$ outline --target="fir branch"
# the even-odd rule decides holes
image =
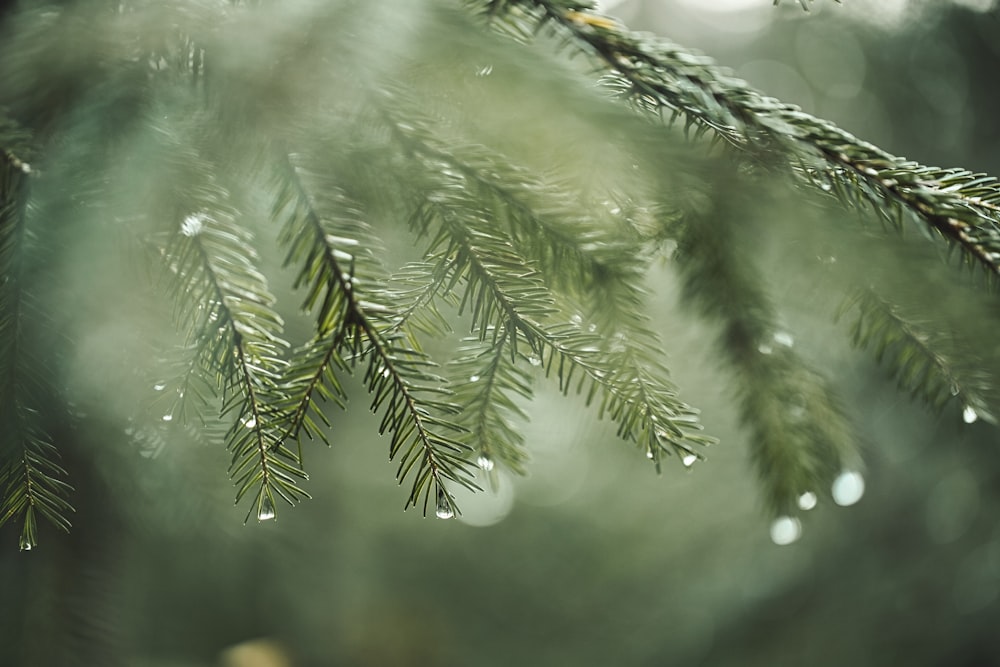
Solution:
[[[583,211],[568,189],[550,187],[486,147],[444,147],[427,124],[408,112],[405,120],[395,120],[387,109],[388,126],[424,172],[444,174],[440,192],[462,192],[470,212],[465,220],[493,220],[506,225],[510,237],[498,237],[493,251],[502,256],[504,244],[517,247],[518,256],[493,261],[495,274],[520,265],[534,267],[550,289],[559,289],[579,297],[600,323],[601,333],[615,338],[618,350],[613,362],[605,364],[612,372],[591,368],[592,385],[587,401],[594,400],[596,387],[604,387],[602,415],[605,407],[619,425],[619,436],[638,443],[660,470],[661,455],[674,453],[688,466],[700,457],[691,446],[708,444],[713,440],[690,433],[698,428],[697,411],[678,401],[676,391],[668,382],[669,373],[659,361],[661,346],[638,313],[646,306],[638,284],[647,265],[641,247],[623,240],[624,228],[612,234],[607,220],[599,221]],[[512,322],[488,324],[477,320],[474,311],[473,328],[483,332],[489,327],[503,327]],[[556,311],[543,307],[531,316],[539,323]],[[455,266],[438,270],[439,277],[449,273],[455,281]],[[475,279],[470,279],[462,299],[468,299]],[[490,232],[482,224],[479,239],[487,239]],[[529,341],[536,339],[522,327],[521,337]],[[662,424],[654,423],[668,414],[671,419]],[[524,295],[510,297],[523,305]],[[660,373],[658,378],[648,371],[654,367]],[[582,319],[578,314],[570,319],[573,324]],[[448,199],[439,193],[429,198]],[[478,249],[469,247],[470,258]],[[566,347],[571,357],[579,354]],[[561,381],[564,391],[570,385]],[[418,226],[426,230],[426,221]]]
[[[630,32],[618,22],[589,13],[591,3],[556,0],[487,0],[484,4],[491,17],[504,12],[506,20],[533,32],[548,24],[573,44],[598,58],[610,72],[619,94],[647,109],[685,117],[685,131],[694,126],[696,136],[709,131],[768,166],[779,159],[806,184],[837,194],[844,205],[864,202],[889,219],[915,218],[932,232],[959,247],[966,259],[984,268],[991,277],[1000,277],[1000,185],[996,179],[967,171],[929,167],[897,157],[842,130],[834,124],[802,112],[798,107],[764,96],[709,59],[663,39]]]
[[[576,390],[578,394],[589,384],[586,399],[588,405],[601,393],[603,414],[609,414],[619,425],[619,434],[658,456],[666,441],[684,462],[694,452],[693,446],[712,442],[697,433],[696,411],[677,400],[675,391],[642,370],[638,350],[629,355],[601,354],[601,337],[593,330],[584,331],[576,321],[553,323],[552,318],[560,312],[555,297],[538,272],[514,250],[513,240],[493,226],[491,211],[482,209],[482,202],[470,196],[460,180],[450,180],[446,173],[438,188],[427,193],[424,202],[417,207],[411,225],[423,235],[438,228],[427,252],[437,259],[443,288],[449,292],[463,282],[459,310],[470,309],[472,331],[496,346],[504,336],[512,357],[517,356],[519,340],[528,345],[531,364],[544,367],[547,375],[555,371],[561,391],[570,392],[577,370]],[[637,385],[639,377],[646,381]]]
[[[174,274],[175,288],[180,305],[180,321],[195,344],[196,355],[203,363],[202,371],[215,379],[216,386],[223,396],[222,414],[234,416],[226,441],[232,455],[230,473],[237,488],[236,502],[252,491],[254,500],[246,520],[255,512],[260,520],[274,518],[276,496],[291,504],[308,495],[298,484],[305,476],[298,456],[283,445],[285,434],[275,404],[281,393],[277,383],[286,365],[280,355],[287,343],[281,339],[282,320],[272,309],[273,298],[267,290],[265,278],[254,265],[257,258],[249,231],[235,223],[236,213],[221,205],[227,195],[206,176],[201,208],[184,217],[164,254]]]
[[[741,420],[749,430],[751,458],[763,483],[766,507],[777,516],[793,513],[800,495],[828,488],[835,475],[857,465],[856,443],[848,422],[839,405],[839,401],[823,379],[793,352],[791,335],[778,329],[770,300],[761,286],[762,280],[748,258],[739,254],[738,231],[746,225],[735,224],[747,206],[735,196],[717,200],[714,209],[701,216],[691,215],[683,223],[675,258],[683,280],[684,299],[721,327],[717,348],[728,369],[739,404]]]
[[[67,498],[73,489],[65,480],[69,473],[58,464],[59,455],[50,438],[38,425],[38,412],[46,394],[41,364],[32,355],[25,337],[32,328],[25,313],[27,298],[23,282],[26,238],[29,165],[11,150],[1,149],[4,160],[0,163],[0,317],[0,525],[15,519],[21,522],[20,549],[29,551],[38,544],[37,515],[65,532],[70,528],[69,513],[74,511]],[[15,140],[19,135],[1,122],[0,130],[7,130],[2,138]]]
[[[527,421],[527,415],[515,401],[515,395],[529,401],[532,397],[531,376],[507,351],[506,347],[510,337],[504,332],[487,331],[487,338],[495,338],[495,343],[485,345],[477,337],[464,339],[465,346],[459,350],[460,356],[449,364],[455,390],[454,400],[464,407],[457,422],[468,430],[468,441],[476,457],[476,463],[485,473],[491,473],[497,463],[518,474],[524,474],[524,464],[527,459],[523,435],[512,424],[513,420]]]
[[[361,216],[339,191],[319,202],[315,194],[320,186],[309,187],[301,177],[317,178],[300,167],[287,174],[294,186],[293,201],[298,213],[291,217],[283,235],[283,242],[290,247],[288,259],[303,264],[296,284],[310,286],[305,304],[308,309],[319,303],[315,346],[326,345],[328,352],[314,368],[330,369],[327,359],[352,359],[368,358],[364,381],[372,398],[372,412],[384,411],[378,433],[390,433],[390,460],[398,460],[397,480],[401,483],[413,473],[413,481],[405,507],[421,505],[425,514],[433,493],[436,510],[441,516],[459,511],[446,487],[451,483],[476,489],[466,454],[469,447],[452,435],[464,430],[448,418],[460,410],[450,399],[442,379],[430,372],[435,364],[400,332],[400,312],[404,310],[388,290],[366,292],[369,285],[376,285],[381,279],[375,271],[372,248],[370,233],[357,219]],[[329,387],[314,374],[308,377],[312,388]],[[313,400],[311,391],[302,392],[300,405]],[[363,276],[356,273],[363,267],[369,269]],[[325,378],[333,377],[331,372],[324,370]]]
[[[487,203],[498,223],[503,223],[520,252],[544,274],[547,282],[561,289],[602,296],[602,305],[614,302],[613,298],[602,294],[607,286],[616,284],[624,273],[633,276],[638,273],[633,262],[623,262],[621,258],[635,256],[619,237],[609,233],[607,221],[599,221],[581,205],[570,190],[546,183],[498,152],[484,146],[447,144],[435,135],[429,122],[403,101],[403,93],[395,91],[390,98],[392,105],[383,105],[382,112],[395,139],[421,170],[446,170],[462,180],[464,186],[480,200]],[[397,116],[400,107],[406,114]]]
[[[919,322],[904,315],[901,309],[891,304],[871,289],[859,289],[841,307],[838,317],[853,309],[857,309],[857,317],[851,329],[853,343],[856,347],[873,349],[877,361],[884,364],[903,390],[922,400],[937,411],[951,400],[957,400],[963,407],[963,417],[969,423],[981,418],[991,423],[996,423],[987,395],[992,383],[982,364],[966,360],[963,364],[944,351],[955,347],[954,341],[930,330]]]

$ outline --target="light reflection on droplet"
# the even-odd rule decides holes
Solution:
[[[798,505],[800,509],[808,511],[812,509],[817,505],[818,499],[815,493],[811,492],[806,492],[798,497]]]
[[[158,383],[153,386],[154,391],[162,391],[166,388],[166,384],[162,383]]]
[[[259,521],[264,521],[273,519],[275,516],[275,510],[273,502],[269,496],[265,495],[260,504],[257,517]]]
[[[469,379],[470,382],[477,382],[481,379],[479,375],[471,375]]]
[[[860,473],[853,471],[845,471],[836,478],[833,484],[831,492],[835,503],[841,506],[849,506],[858,502],[864,494],[865,488],[865,483],[863,478]]]
[[[681,460],[682,460],[682,464],[686,467],[690,467],[697,461],[698,457],[692,453],[688,453],[683,456]]]
[[[450,519],[454,517],[454,512],[449,506],[445,505],[441,505],[437,507],[436,514],[437,518],[445,520]]]
[[[649,459],[654,459],[655,455],[652,449],[648,450],[647,449],[646,456]]]
[[[528,358],[529,363],[533,366],[540,366],[542,362],[542,360],[538,357],[533,355]]]
[[[781,546],[791,544],[798,540],[801,536],[802,530],[801,522],[796,518],[787,516],[783,516],[774,520],[770,527],[770,535],[772,542]]]
[[[492,458],[484,454],[477,457],[477,465],[483,470],[488,472],[493,470],[495,466],[495,463]]]
[[[768,355],[772,354],[773,350],[770,344],[762,344],[758,345],[758,350],[761,354]]]
[[[789,333],[782,331],[778,331],[773,334],[773,338],[774,342],[780,345],[787,347],[792,347],[794,344],[794,339]]]
[[[962,415],[964,423],[971,424],[977,421],[979,417],[976,411],[973,407],[969,406],[965,406]]]
[[[161,421],[168,422],[172,421],[174,415],[170,414],[164,414]]]
[[[181,233],[186,236],[191,237],[195,236],[201,232],[204,226],[203,217],[199,214],[197,215],[188,215],[183,221],[181,225]]]
[[[257,424],[256,417],[250,416],[242,421],[242,422],[245,427],[249,429],[255,428]]]

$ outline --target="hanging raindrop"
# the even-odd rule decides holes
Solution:
[[[275,510],[273,502],[269,496],[265,494],[261,501],[258,512],[258,521],[272,520],[275,516]]]
[[[646,458],[651,460],[655,458],[654,450],[650,449],[646,451]]]
[[[191,237],[195,236],[201,232],[204,225],[203,218],[200,214],[198,215],[187,215],[181,225],[181,233],[186,236]]]
[[[770,536],[772,541],[777,545],[786,545],[791,544],[798,540],[801,536],[802,530],[801,522],[796,518],[788,516],[783,516],[774,520],[770,527]]]
[[[437,497],[437,505],[435,515],[440,519],[446,520],[454,517],[454,511],[445,492],[439,489]]]
[[[683,456],[681,460],[683,465],[689,468],[698,460],[698,456],[692,453],[688,453]]]
[[[245,419],[241,421],[246,428],[251,429],[255,428],[257,424],[257,420],[254,416],[250,416]]]
[[[832,495],[836,504],[842,506],[849,506],[858,502],[863,496],[865,489],[865,483],[863,478],[860,473],[853,471],[845,471],[840,474],[833,483],[832,490]]]
[[[794,338],[787,332],[782,331],[778,331],[773,334],[773,338],[774,342],[780,345],[787,347],[792,347],[794,344]]]
[[[493,470],[495,466],[495,463],[492,458],[482,453],[477,459],[477,465],[483,470],[488,472]]]
[[[533,355],[528,358],[529,363],[533,366],[540,366],[542,362],[542,360],[537,356]]]
[[[20,551],[28,551],[32,550],[33,546],[34,546],[31,540],[25,536],[21,536],[19,543]]]
[[[968,424],[972,424],[978,420],[979,416],[976,411],[973,407],[967,405],[964,409],[962,415],[964,423]]]
[[[477,382],[480,380],[480,376],[478,375],[472,375],[469,379],[470,382]]]
[[[161,421],[168,422],[172,421],[174,415],[170,414],[164,414]]]
[[[817,505],[818,499],[815,493],[811,492],[806,492],[800,495],[797,502],[800,509],[807,511],[812,509]]]

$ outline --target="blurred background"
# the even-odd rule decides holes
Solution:
[[[500,476],[496,492],[458,498],[464,516],[448,522],[400,511],[404,499],[361,386],[352,385],[354,410],[336,417],[333,449],[307,451],[313,499],[269,522],[244,525],[245,508],[233,508],[224,449],[207,445],[159,446],[107,456],[94,475],[74,478],[83,506],[71,537],[48,536],[52,547],[17,553],[14,526],[0,529],[0,664],[165,667],[226,667],[600,665],[1000,665],[1000,452],[994,426],[963,423],[958,407],[933,415],[896,390],[865,353],[850,350],[846,325],[832,323],[837,299],[820,276],[803,281],[787,257],[792,239],[759,249],[777,267],[770,279],[796,350],[832,375],[864,442],[864,496],[848,508],[824,502],[802,516],[802,537],[785,546],[773,542],[725,382],[705,341],[715,335],[690,316],[678,317],[676,286],[668,264],[657,275],[654,321],[667,344],[674,381],[720,442],[689,470],[667,465],[661,477],[576,398],[541,382],[525,428],[531,459],[526,478]],[[1000,173],[1000,94],[995,84],[1000,51],[1000,14],[990,0],[816,0],[807,14],[792,0],[773,8],[769,0],[627,0],[602,5],[629,25],[704,51],[759,89],[836,123],[891,152],[929,164]],[[120,438],[120,423],[89,434],[95,442]]]

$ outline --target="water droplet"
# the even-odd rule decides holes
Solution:
[[[488,64],[477,69],[476,76],[481,77],[489,76],[493,70],[493,64]]]
[[[571,323],[578,326],[582,324],[583,319],[581,315],[579,314],[574,314],[570,319]]]
[[[974,408],[970,406],[965,406],[963,411],[962,416],[964,423],[968,424],[972,424],[978,420],[979,416]]]
[[[252,415],[241,421],[246,428],[251,429],[255,428],[257,424],[257,419]]]
[[[758,352],[764,355],[769,355],[773,353],[773,348],[768,344],[761,343],[758,347]]]
[[[686,467],[690,467],[696,462],[698,458],[696,454],[690,453],[686,453],[682,458],[682,464]]]
[[[540,366],[542,362],[541,358],[537,356],[533,355],[528,358],[529,363],[533,366]]]
[[[192,215],[188,215],[183,221],[181,225],[181,233],[186,236],[191,237],[195,236],[202,231],[204,224],[204,217],[200,214],[196,214]]]
[[[794,343],[794,338],[788,332],[781,331],[773,333],[773,340],[778,344],[787,347],[792,347]]]
[[[495,466],[495,463],[492,458],[484,454],[477,457],[477,465],[483,470],[488,472],[493,470]]]
[[[820,184],[820,188],[824,191],[826,192],[830,192],[832,188],[832,186],[828,183],[825,182]]]
[[[161,421],[168,422],[172,421],[174,415],[170,414],[164,414]]]
[[[807,511],[812,509],[817,505],[818,499],[815,493],[811,492],[805,492],[798,497],[798,506],[803,510]]]
[[[588,326],[587,330],[592,333],[596,331],[597,327],[597,325],[592,323]]]
[[[796,518],[787,516],[783,516],[774,520],[770,527],[770,536],[772,541],[777,545],[785,545],[792,544],[800,538],[802,531],[801,522]]]
[[[27,537],[22,535],[19,542],[19,546],[21,551],[31,551],[34,545],[31,540]]]
[[[381,372],[382,377],[384,378],[388,378],[391,374],[390,369],[386,368],[383,368]]]
[[[446,520],[454,517],[454,511],[448,497],[444,491],[439,488],[437,496],[436,516],[440,519]]]
[[[646,458],[651,459],[651,460],[655,458],[654,450],[650,449],[646,451]]]
[[[162,383],[158,383],[153,386],[154,391],[162,391],[166,388],[166,384]]]
[[[835,503],[841,506],[849,506],[858,502],[863,496],[865,489],[865,483],[863,478],[860,473],[853,471],[845,471],[840,474],[833,483],[832,490],[832,495]]]
[[[269,496],[265,494],[260,503],[257,517],[259,521],[272,520],[275,516],[275,510],[273,502]]]
[[[469,379],[470,382],[477,382],[481,379],[479,375],[471,375]]]

